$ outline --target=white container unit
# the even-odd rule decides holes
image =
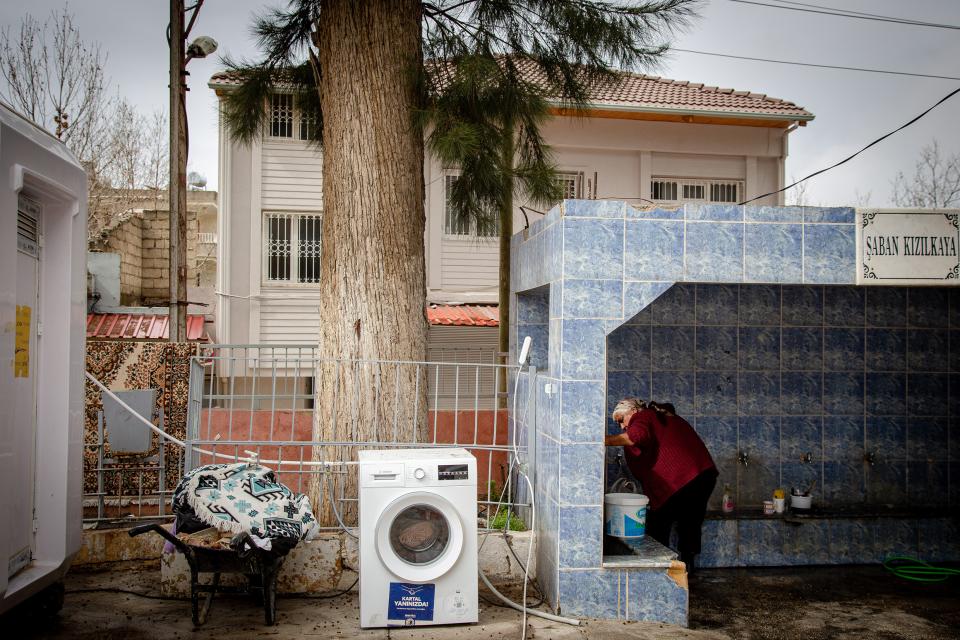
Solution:
[[[84,404],[87,187],[85,172],[73,154],[60,142],[0,103],[0,258],[0,487],[0,613],[61,581],[81,543],[82,444]]]

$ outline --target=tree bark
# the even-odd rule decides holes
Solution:
[[[513,179],[507,181],[503,192],[499,215],[499,256],[498,311],[499,318],[498,335],[498,349],[501,354],[509,354],[509,329],[511,262],[511,240],[513,233]],[[514,155],[513,122],[508,120],[503,126],[508,133],[501,148],[503,167],[513,167]],[[506,408],[507,375],[500,377],[500,391],[503,395],[499,407]],[[506,365],[509,355],[502,355],[497,359],[500,364]]]
[[[426,374],[413,365],[390,366],[368,361],[385,360],[423,361],[426,357],[423,150],[423,134],[414,126],[410,111],[418,99],[415,71],[421,66],[421,4],[419,0],[334,0],[324,2],[318,25],[318,55],[322,71],[320,98],[324,120],[323,147],[324,210],[322,232],[320,332],[315,439],[332,443],[407,441],[422,437],[426,422]],[[309,492],[322,525],[334,524],[327,492],[330,482],[320,474]],[[314,460],[355,459],[355,447],[331,446],[314,451]],[[355,474],[337,474],[336,491],[355,497]],[[344,515],[349,520],[354,515],[351,507]]]

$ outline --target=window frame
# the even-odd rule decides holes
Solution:
[[[477,231],[477,225],[476,220],[472,219],[466,221],[469,227],[466,233],[453,233],[448,230],[448,220],[450,211],[449,196],[449,185],[451,180],[457,179],[461,175],[459,171],[445,171],[443,175],[442,188],[442,200],[443,204],[441,220],[441,231],[444,239],[466,241],[491,241],[496,240],[499,236],[498,225],[493,225],[493,233],[480,235]]]
[[[261,287],[266,288],[316,288],[320,285],[318,272],[316,282],[299,282],[300,242],[300,220],[306,217],[315,218],[316,224],[321,226],[322,234],[322,211],[314,210],[305,211],[289,210],[262,210],[261,215],[261,240],[260,244],[261,262]],[[290,258],[289,280],[275,280],[269,278],[269,256],[270,220],[271,216],[286,216],[290,221]],[[322,256],[322,239],[320,251]]]
[[[294,95],[289,92],[278,91],[271,93],[268,99],[269,122],[266,128],[266,134],[263,139],[271,142],[294,143],[310,142],[309,134],[310,128],[316,126],[316,118],[304,114],[302,110],[297,106]],[[290,99],[290,121],[288,125],[290,129],[291,135],[287,136],[274,135],[274,99],[280,96]],[[305,132],[308,137],[302,137]]]
[[[692,178],[669,176],[650,176],[650,198],[653,203],[659,205],[701,204],[720,205],[735,205],[742,201],[745,187],[745,181],[741,179],[699,178]],[[655,183],[666,185],[673,183],[676,195],[675,199],[655,198]],[[723,190],[732,185],[735,187],[735,200],[712,200],[714,190]],[[684,197],[684,190],[689,189],[699,189],[703,189],[703,198]]]

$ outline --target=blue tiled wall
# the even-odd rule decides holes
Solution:
[[[607,340],[607,415],[619,398],[631,395],[673,402],[695,427],[709,447],[721,473],[711,506],[718,507],[724,483],[732,486],[738,505],[758,507],[776,487],[805,486],[816,480],[814,500],[821,507],[873,505],[948,507],[960,505],[960,425],[960,291],[935,288],[858,288],[850,286],[805,286],[734,284],[674,284],[647,308],[611,333]],[[738,451],[749,455],[746,466],[737,463]]]

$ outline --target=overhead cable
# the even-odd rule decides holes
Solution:
[[[769,192],[741,202],[738,204],[743,205],[787,190],[809,179],[826,172],[846,163],[870,148],[889,137],[918,121],[938,106],[960,92],[960,87],[952,91],[921,113],[896,129],[891,131],[871,142],[851,155],[836,163],[806,176],[785,187]]]
[[[950,80],[960,80],[960,77],[938,75],[909,72],[842,66],[779,60],[702,51],[677,48],[670,48],[671,51],[701,55],[743,60],[790,65],[852,71],[893,75]]]
[[[915,26],[947,29],[960,30],[960,25],[920,21],[889,16],[882,16],[875,14],[866,14],[858,12],[849,12],[844,10],[828,8],[829,10],[814,9],[797,6],[787,6],[780,4],[771,4],[754,0],[728,0],[732,2],[786,10],[857,19]]]

